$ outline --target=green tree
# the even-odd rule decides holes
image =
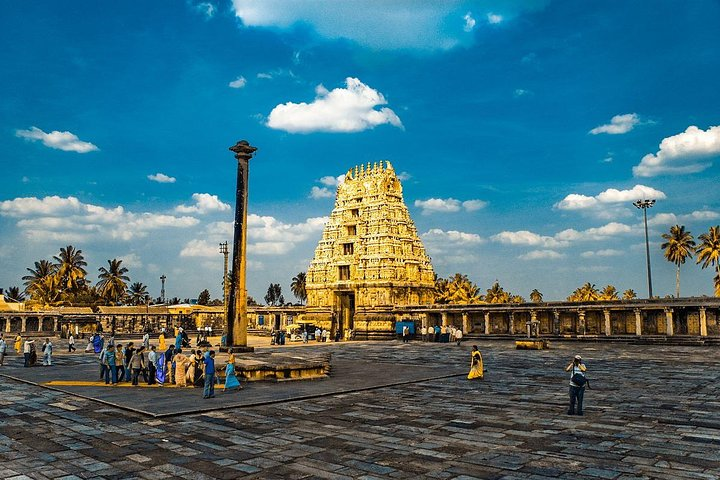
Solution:
[[[720,226],[714,226],[709,228],[709,232],[699,235],[698,239],[701,243],[696,248],[697,259],[696,263],[701,265],[703,269],[714,265],[716,274],[713,280],[714,284],[715,295],[720,297]]]
[[[280,305],[284,304],[284,298],[282,294],[282,290],[280,284],[275,284],[271,283],[268,288],[267,292],[264,298],[266,305],[273,306]]]
[[[632,289],[629,289],[623,292],[623,300],[630,300],[638,298],[636,292]]]
[[[468,276],[458,273],[457,272],[454,276],[448,279],[447,289],[449,302],[453,304],[468,304],[479,303],[481,300],[480,291],[476,284],[469,280]]]
[[[149,302],[150,296],[147,291],[147,286],[140,282],[133,282],[127,290],[127,297],[129,301],[132,305],[143,305]]]
[[[290,287],[293,294],[302,304],[307,300],[306,283],[306,272],[299,272],[292,280]]]
[[[131,280],[126,274],[129,270],[122,266],[122,260],[113,259],[108,261],[108,268],[101,267],[97,270],[101,273],[98,274],[99,281],[97,285],[97,290],[100,296],[108,303],[116,305],[121,303],[126,295],[127,288],[127,284]]]
[[[197,303],[199,305],[208,305],[211,299],[210,293],[208,289],[204,289],[198,296]]]
[[[485,301],[489,303],[509,303],[511,296],[510,292],[505,292],[502,286],[500,286],[497,280],[496,281],[487,292],[485,296]]]
[[[22,277],[25,287],[25,292],[33,298],[36,296],[36,291],[40,288],[42,288],[42,284],[46,278],[54,275],[56,268],[51,262],[44,260],[34,262],[34,269],[29,268],[25,269],[31,274]]]
[[[543,294],[536,289],[533,289],[531,293],[530,294],[530,298],[531,302],[536,303],[542,303],[543,301]]]
[[[247,305],[250,306],[257,306],[259,305],[255,299],[252,296],[248,295],[247,298]]]
[[[447,279],[439,277],[435,273],[434,299],[434,303],[439,304],[446,304],[450,303],[450,299],[448,287],[449,282]]]
[[[20,288],[16,286],[12,286],[7,289],[5,295],[5,299],[14,302],[22,302],[25,300],[25,296],[23,292]]]
[[[696,244],[690,232],[685,230],[685,226],[674,225],[670,229],[670,234],[662,234],[662,238],[666,240],[661,246],[664,251],[665,258],[676,265],[676,298],[680,298],[680,265],[685,263],[687,258],[692,258],[692,254],[695,248]]]
[[[582,286],[575,290],[567,299],[568,301],[577,302],[583,302],[596,301],[600,298],[600,293],[597,289],[595,285],[588,282]]]
[[[618,292],[616,288],[612,285],[607,285],[599,294],[599,300],[606,300],[604,301],[613,300],[619,300]]]
[[[59,286],[65,292],[70,293],[79,291],[84,286],[87,273],[84,267],[87,265],[82,254],[82,250],[75,249],[73,246],[69,245],[60,249],[59,256],[53,256],[57,268],[56,273],[59,278]]]

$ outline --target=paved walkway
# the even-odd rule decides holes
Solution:
[[[314,398],[157,418],[112,407],[64,393],[0,377],[0,478],[174,478],[394,478],[615,479],[619,478],[712,479],[720,478],[720,389],[715,381],[720,374],[720,356],[716,349],[701,347],[659,347],[605,344],[585,345],[559,343],[550,351],[515,351],[511,342],[479,342],[488,371],[483,381],[470,382],[460,375],[353,392],[350,379],[345,393],[329,393]],[[456,373],[469,363],[469,346],[387,342],[363,342],[309,347],[333,350],[333,360],[357,366],[358,378],[381,379],[406,372]],[[576,352],[584,355],[592,380],[592,389],[586,393],[585,417],[566,416],[567,376],[562,369]],[[127,389],[122,394],[139,399],[160,389]],[[19,375],[22,367],[0,367],[0,374]],[[252,398],[252,386],[237,395]],[[70,358],[57,358],[58,368]],[[338,370],[332,380],[345,376]],[[286,384],[266,384],[284,389]],[[166,390],[171,396],[181,390]]]

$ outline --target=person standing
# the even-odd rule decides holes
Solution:
[[[137,386],[138,384],[138,378],[141,372],[145,367],[145,363],[143,353],[143,347],[141,347],[134,351],[130,360],[130,366],[132,370],[132,385]]]
[[[4,358],[6,354],[7,346],[7,344],[4,339],[1,333],[0,336],[0,366],[3,366],[4,362]]]
[[[18,355],[23,351],[23,343],[22,336],[18,334],[15,339],[15,343],[14,346],[15,350]]]
[[[116,382],[122,381],[122,380],[126,373],[125,368],[126,361],[125,360],[125,356],[122,344],[117,344],[115,353],[116,375]]]
[[[70,333],[68,340],[68,353],[72,353],[76,350],[75,345],[75,341],[74,337],[72,333]]]
[[[124,353],[125,369],[125,381],[130,382],[132,377],[132,368],[130,365],[130,361],[135,353],[134,342],[129,342],[126,348]]]
[[[308,335],[307,330],[303,329],[302,332],[301,336],[302,340],[302,343],[307,344],[308,342]]]
[[[175,355],[175,347],[172,343],[165,352],[164,359],[167,365],[166,368],[167,373],[166,377],[169,384],[175,383],[175,368],[173,358]]]
[[[570,372],[569,394],[570,398],[570,402],[568,411],[568,415],[572,415],[576,414],[582,417],[583,413],[583,404],[584,392],[587,381],[586,376],[585,378],[586,367],[580,355],[576,355],[571,362],[565,369],[566,372]]]
[[[108,345],[104,352],[104,363],[106,366],[104,378],[106,385],[110,383],[110,379],[112,382],[112,386],[117,386],[117,371],[116,350],[113,345]]]
[[[204,399],[211,398],[215,397],[214,389],[215,381],[215,365],[214,361],[215,353],[212,349],[206,354],[204,363],[205,365],[204,382],[203,397]]]
[[[32,344],[33,340],[28,339],[24,342],[23,346],[24,362],[24,367],[30,367],[31,365],[30,359],[32,351]]]
[[[148,332],[146,331],[143,337],[143,346],[147,351],[149,348],[149,344],[150,336]]]
[[[235,359],[233,354],[231,353],[228,358],[225,373],[225,378],[224,393],[234,389],[240,390],[242,387],[236,375],[234,363]]]
[[[463,334],[462,329],[458,328],[457,330],[456,328],[454,335],[457,346],[460,346],[463,336]]]
[[[167,350],[165,339],[164,330],[159,334],[158,341],[158,351],[162,353],[163,353]]]
[[[157,353],[154,345],[150,346],[150,350],[148,354],[148,384],[152,385],[156,383],[156,371]]]
[[[408,343],[409,341],[410,330],[408,325],[404,325],[402,329],[402,337],[403,343]]]
[[[467,377],[469,380],[478,379],[483,379],[484,373],[484,368],[483,361],[481,353],[478,349],[477,345],[473,345],[471,353],[471,360],[470,371]]]
[[[425,342],[427,341],[427,328],[424,324],[421,329],[421,333],[422,341]]]
[[[52,358],[53,344],[47,337],[42,347],[43,357],[43,366],[52,366]]]

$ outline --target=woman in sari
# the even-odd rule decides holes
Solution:
[[[205,360],[206,356],[209,356],[209,352],[204,354],[201,350],[196,350],[196,361],[195,370],[194,374],[193,381],[194,386],[199,387],[204,387],[204,382]]]
[[[238,379],[235,372],[234,359],[234,355],[230,353],[227,363],[225,371],[225,377],[224,393],[233,389],[238,390],[242,388]]]
[[[186,370],[186,383],[190,383],[190,386],[194,386],[195,377],[195,373],[197,365],[197,361],[195,352],[191,350],[191,353],[188,358],[188,362]]]
[[[159,340],[158,351],[164,353],[167,349],[165,341],[165,337],[164,333],[161,332],[159,336]]]
[[[18,354],[22,353],[23,347],[23,341],[21,335],[18,334],[15,339],[15,342],[14,347],[17,354]]]
[[[182,337],[181,333],[179,333],[176,335],[175,342],[175,350],[178,351],[182,348]]]
[[[471,353],[471,366],[470,371],[467,377],[469,380],[476,379],[482,379],[484,371],[483,368],[483,361],[481,353],[478,349],[476,345],[473,345]]]
[[[182,387],[186,387],[186,370],[189,363],[188,357],[182,354],[182,350],[178,350],[174,357],[175,369],[175,382],[177,386]]]

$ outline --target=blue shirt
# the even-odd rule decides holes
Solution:
[[[208,356],[205,357],[205,372],[206,376],[212,375],[213,377],[215,374],[215,367],[214,358],[213,358],[208,355]]]

